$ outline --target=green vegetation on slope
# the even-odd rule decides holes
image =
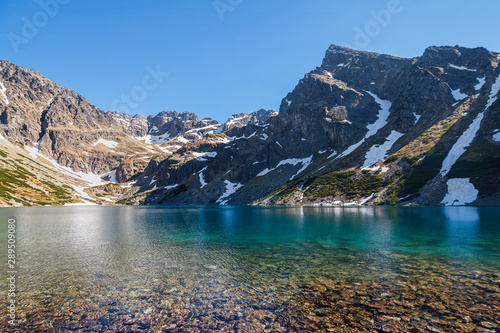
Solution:
[[[317,178],[308,188],[304,194],[315,199],[330,196],[345,196],[348,200],[360,197],[367,197],[374,193],[379,191],[387,182],[378,174],[365,170],[359,174],[355,171],[334,171],[323,175]]]

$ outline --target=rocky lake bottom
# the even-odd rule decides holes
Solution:
[[[6,306],[0,309],[0,326],[8,332],[390,332],[500,332],[500,225],[497,221],[498,209],[461,207],[433,208],[384,208],[380,207],[316,208],[190,207],[72,207],[60,208],[46,207],[0,210],[0,219],[15,218],[18,254],[16,325],[9,325]],[[0,272],[2,300],[7,297],[6,271]],[[6,228],[2,228],[0,237],[6,239]],[[6,254],[2,253],[0,259],[6,261]]]

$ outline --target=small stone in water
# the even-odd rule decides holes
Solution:
[[[205,268],[213,270],[217,269],[217,266],[215,265],[203,265]]]
[[[497,326],[497,325],[491,322],[483,321],[480,324],[481,326],[489,328],[496,328]]]

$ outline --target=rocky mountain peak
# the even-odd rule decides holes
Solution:
[[[40,74],[0,61],[0,145],[8,141],[37,162],[46,161],[65,175],[68,169],[87,175],[91,172],[110,182],[127,183],[111,189],[109,184],[91,189],[82,198],[102,203],[103,196],[112,202],[138,204],[256,204],[271,205],[410,204],[429,205],[452,204],[500,205],[500,153],[500,106],[497,100],[500,89],[499,55],[482,48],[469,49],[457,46],[430,47],[419,57],[409,59],[355,50],[333,45],[327,51],[321,65],[309,72],[281,102],[280,112],[266,110],[232,115],[223,125],[209,118],[199,119],[196,114],[165,111],[155,116],[136,116],[99,110],[83,97],[48,80]],[[464,196],[460,188],[473,189],[474,196]]]
[[[262,126],[268,124],[270,118],[277,116],[278,114],[275,110],[269,110],[261,109],[249,114],[244,113],[240,113],[230,116],[224,125],[224,131],[229,131],[235,128],[241,128],[249,125],[253,125]]]
[[[157,115],[148,117],[148,133],[154,136],[163,136],[163,139],[173,139],[195,128],[203,128],[212,125],[218,125],[217,121],[207,118],[200,120],[196,114],[187,112],[163,111]]]
[[[483,47],[473,48],[468,48],[462,47],[458,46],[445,46],[439,47],[433,46],[426,49],[422,57],[419,58],[418,65],[424,67],[429,67],[433,66],[438,67],[451,67],[455,69],[466,68],[472,70],[476,70],[483,69],[489,65],[491,65],[491,61],[494,57],[493,54]]]
[[[374,53],[375,52],[361,51],[355,50],[345,47],[334,45],[332,45],[326,52],[321,68],[327,70],[333,67],[343,67],[349,64],[356,64],[360,65],[375,60],[381,64],[387,63],[388,62],[401,60],[408,61],[408,59],[403,58],[390,55]]]

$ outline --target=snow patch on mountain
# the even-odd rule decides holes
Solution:
[[[93,146],[95,146],[99,144],[101,144],[109,148],[115,149],[118,145],[118,143],[117,142],[103,139],[99,139]]]
[[[373,145],[370,149],[366,154],[366,158],[364,163],[362,167],[363,169],[373,165],[379,162],[388,157],[388,152],[392,147],[397,140],[405,134],[403,134],[393,130],[386,140],[382,145]]]
[[[310,156],[310,157],[302,159],[294,158],[283,160],[279,162],[277,166],[271,169],[266,168],[256,176],[260,177],[265,175],[272,171],[276,170],[278,168],[283,165],[287,165],[287,164],[295,166],[295,165],[302,164],[303,166],[292,178],[292,179],[299,174],[304,170],[311,164],[313,155]]]
[[[477,91],[481,90],[484,85],[486,82],[486,76],[482,77],[484,78],[477,78],[478,82],[478,84],[473,88]]]
[[[449,179],[447,183],[448,188],[448,192],[441,203],[447,206],[462,206],[473,202],[477,199],[479,192],[470,181],[470,179],[464,178],[458,178],[454,179]]]
[[[421,115],[419,115],[414,112],[413,113],[413,114],[416,119],[414,124],[417,124],[419,120],[421,117]]]
[[[257,131],[255,131],[255,132],[248,136],[248,137],[244,134],[243,136],[239,137],[229,137],[226,139],[230,142],[243,139],[248,139],[256,135],[257,133]]]
[[[160,189],[165,190],[167,191],[177,187],[179,185],[177,184],[173,184],[175,185],[165,186],[160,188]]]
[[[326,158],[329,159],[337,155],[338,154],[337,151],[334,151]]]
[[[71,168],[60,165],[57,161],[47,157],[39,153],[39,148],[40,140],[33,148],[26,146],[24,147],[28,152],[31,157],[35,159],[41,158],[47,161],[52,164],[51,166],[58,171],[67,176],[86,182],[90,187],[94,186],[103,185],[110,182],[104,181],[101,177],[105,176],[109,174],[99,175],[92,173],[75,172]]]
[[[363,139],[356,144],[352,145],[334,159],[336,160],[340,158],[344,157],[350,154],[354,151],[363,143],[370,137],[378,132],[382,128],[387,124],[387,120],[390,114],[390,108],[392,107],[392,103],[389,101],[380,99],[378,96],[368,91],[366,92],[371,95],[375,100],[375,101],[381,108],[378,114],[377,119],[374,123],[367,126],[368,131]]]
[[[77,193],[77,195],[84,199],[90,200],[94,200],[93,198],[88,195],[85,191],[85,187],[81,186],[73,186],[73,188]]]
[[[443,162],[440,172],[443,177],[450,171],[452,167],[456,162],[466,151],[474,139],[478,131],[479,131],[481,122],[484,118],[484,114],[480,113],[474,120],[467,130],[463,133],[451,149],[447,156]]]
[[[147,135],[143,137],[136,137],[137,140],[142,141],[147,144],[161,145],[169,141],[170,141],[169,135],[167,134],[165,134],[157,136],[148,134],[149,135]]]
[[[200,188],[204,188],[207,184],[204,178],[203,172],[209,167],[206,167],[202,169],[199,173],[199,178],[201,186]]]
[[[297,176],[300,174],[309,167],[312,162],[313,156],[312,154],[309,158],[302,159],[301,162],[303,166],[302,167],[295,175],[290,178],[290,180],[292,180]]]
[[[224,126],[222,125],[218,126],[213,132],[213,134],[221,134],[223,132],[224,128]]]
[[[161,145],[169,141],[170,139],[168,134],[163,134],[165,135],[157,136],[149,136],[149,142],[150,144]]]
[[[226,187],[226,191],[222,194],[216,202],[217,203],[221,205],[227,205],[228,200],[229,202],[229,197],[235,193],[239,189],[244,186],[244,185],[237,183],[233,183],[227,180],[225,180]]]
[[[494,84],[492,86],[488,101],[485,110],[489,109],[492,105],[497,99],[497,96],[500,90],[500,75],[499,75],[496,80]]]
[[[130,118],[127,118],[129,119],[123,117],[123,115],[118,115],[120,116],[115,117],[116,120],[120,122],[125,123],[126,128],[129,128],[130,126],[130,122],[131,118],[130,120],[131,117],[129,116]]]
[[[215,125],[211,125],[199,128],[194,128],[187,131],[186,130],[186,134],[190,133],[199,132],[207,131],[211,133],[215,133],[215,131],[218,131],[220,133],[222,132],[223,128],[224,127],[219,124],[213,124]],[[201,137],[202,139],[203,135],[199,133],[197,134],[202,136]]]
[[[472,72],[476,72],[476,70],[474,69],[470,69],[466,67],[462,66],[457,66],[452,64],[448,64],[448,67],[455,68],[453,69],[468,71]]]
[[[23,147],[28,151],[30,157],[34,158],[32,159],[37,159],[38,155],[38,148],[36,147],[32,148],[27,146]]]
[[[101,175],[97,175],[93,173],[91,173],[75,172],[68,168],[65,169],[70,170],[69,172],[73,172],[77,177],[88,183],[90,187],[102,185],[103,185],[109,182],[102,180]],[[56,167],[57,164],[60,168],[64,168],[66,167],[63,167],[56,163],[53,163],[56,161],[51,161]]]
[[[463,100],[463,99],[468,97],[469,96],[460,92],[460,89],[452,90],[450,87],[450,89],[455,100],[458,101]]]
[[[112,171],[101,176],[99,176],[103,179],[108,179],[106,180],[112,183],[119,183],[116,178],[116,174],[117,170],[116,169]]]
[[[213,158],[217,156],[217,152],[203,152],[199,153],[197,152],[193,152],[193,155],[195,155],[197,161],[207,161],[207,158]]]
[[[225,127],[238,123],[239,120],[243,120],[243,119],[247,118],[247,115],[239,117],[237,117],[231,116],[228,120],[225,125],[227,126]]]
[[[0,81],[0,94],[4,103],[7,105],[11,104],[10,103],[7,97],[6,93],[6,89],[3,83],[3,82]]]
[[[367,167],[362,170],[369,170],[373,172],[379,171],[380,169],[380,173],[384,174],[385,173],[391,169],[389,167],[381,166],[374,166],[372,167]]]

